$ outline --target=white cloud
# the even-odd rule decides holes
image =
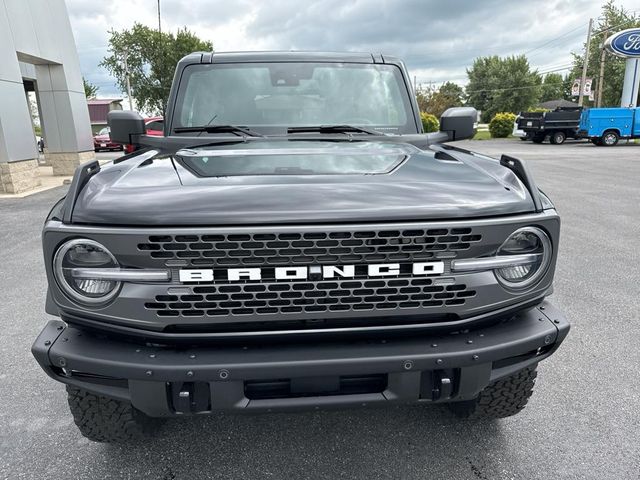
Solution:
[[[546,70],[571,63],[571,51],[579,51],[582,47],[589,17],[598,17],[601,3],[591,0],[559,0],[510,2],[503,0],[449,0],[445,2],[432,0],[289,0],[251,1],[161,0],[163,30],[174,30],[186,26],[202,38],[211,41],[217,50],[343,50],[380,52],[404,58],[412,75],[416,75],[419,83],[430,82],[439,83],[449,80],[464,83],[467,69],[476,56],[494,54],[502,56],[525,53],[558,37],[563,37],[529,53],[531,65]],[[157,2],[153,0],[115,0],[97,3],[89,0],[66,0],[84,75],[100,87],[101,96],[118,94],[113,78],[97,66],[107,51],[108,30],[130,28],[135,21],[152,26],[157,26]],[[636,0],[619,0],[619,4],[630,10],[637,7]]]

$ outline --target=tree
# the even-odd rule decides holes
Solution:
[[[502,58],[495,56],[477,58],[471,68],[466,71],[469,79],[466,89],[468,104],[482,111],[482,120],[487,123],[497,112],[508,112],[517,113],[528,109],[534,106],[539,102],[541,86],[541,77],[537,72],[531,70],[528,61],[524,55]]]
[[[594,78],[594,85],[596,90],[601,87],[597,84],[599,77],[602,45],[608,36],[628,28],[640,27],[640,15],[626,10],[622,7],[617,7],[614,0],[608,0],[602,7],[601,15],[594,23],[594,34],[591,39],[590,52],[587,65],[587,78]],[[604,69],[604,82],[602,94],[602,106],[616,107],[620,105],[621,96],[624,79],[625,59],[606,53]],[[584,44],[581,52],[573,54],[573,65],[570,75],[571,81],[581,78],[584,59]],[[585,99],[585,105],[590,106],[594,103]]]
[[[165,32],[159,32],[146,26],[136,23],[130,30],[110,31],[109,48],[110,53],[100,64],[114,76],[121,90],[126,92],[127,68],[133,97],[138,109],[153,114],[164,113],[176,65],[181,58],[190,53],[197,51],[213,51],[211,42],[202,40],[185,28],[178,30],[176,34]]]
[[[99,87],[93,84],[87,80],[83,77],[83,83],[85,95],[87,99],[91,99],[96,97]]]
[[[419,93],[417,98],[420,111],[431,114],[438,118],[449,108],[463,106],[463,101],[464,91],[462,87],[452,82],[446,82],[437,89],[432,88],[423,93]]]
[[[558,73],[549,73],[544,78],[542,82],[540,102],[544,102],[554,100],[565,99],[564,82],[563,76]]]

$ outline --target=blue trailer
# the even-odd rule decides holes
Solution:
[[[604,146],[615,146],[621,138],[629,139],[640,138],[640,108],[591,108],[583,110],[581,116],[578,134],[581,137],[590,139],[595,145]]]

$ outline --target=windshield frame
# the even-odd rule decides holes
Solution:
[[[186,95],[188,82],[191,74],[203,69],[222,68],[233,68],[233,66],[243,66],[277,64],[293,63],[300,64],[332,64],[357,68],[369,68],[385,67],[391,70],[397,81],[398,93],[403,106],[406,119],[406,124],[381,126],[352,123],[355,127],[372,128],[393,135],[418,134],[422,133],[422,126],[418,118],[416,101],[413,91],[408,82],[406,71],[402,62],[362,62],[336,59],[328,60],[311,59],[305,60],[282,59],[281,60],[228,61],[217,63],[203,63],[197,62],[185,63],[176,79],[170,101],[168,112],[171,118],[169,122],[165,122],[166,134],[173,136],[182,136],[186,134],[175,130],[184,127],[179,121]],[[237,124],[240,126],[252,129],[258,133],[269,136],[289,136],[287,128],[301,125],[267,124],[253,125]],[[210,133],[202,132],[196,136],[216,136],[218,133]],[[214,121],[210,125],[214,125],[218,122]],[[318,131],[319,136],[324,135]]]

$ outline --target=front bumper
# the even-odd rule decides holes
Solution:
[[[546,301],[537,307],[521,312],[512,319],[489,327],[445,335],[360,341],[344,340],[331,342],[261,345],[213,345],[189,348],[144,346],[97,335],[89,331],[71,327],[60,321],[50,321],[33,344],[32,352],[45,372],[56,380],[100,394],[128,401],[148,415],[158,417],[186,414],[210,413],[219,410],[247,411],[329,407],[419,401],[446,402],[472,399],[490,383],[547,357],[555,351],[569,332],[569,323],[557,309]]]

